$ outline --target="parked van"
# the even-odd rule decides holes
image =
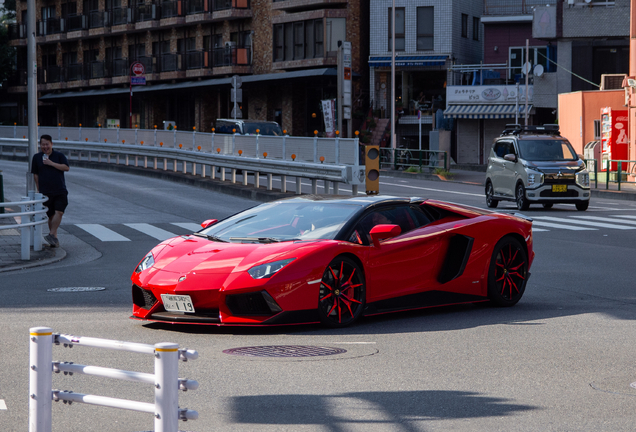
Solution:
[[[232,119],[216,119],[215,133],[226,134],[232,134],[235,128],[237,134],[246,135],[256,135],[256,131],[258,128],[260,135],[278,136],[282,136],[283,133],[278,123],[273,121],[268,121]]]

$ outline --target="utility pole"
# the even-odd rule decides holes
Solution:
[[[392,51],[391,74],[391,83],[392,87],[391,92],[391,137],[391,146],[393,150],[393,156],[395,156],[396,142],[396,136],[395,105],[396,101],[395,86],[395,14],[395,0],[393,0],[392,5],[391,29],[392,33]]]
[[[36,37],[36,9],[35,0],[27,0],[27,83],[28,97],[27,101],[28,111],[28,149],[27,153],[28,163],[28,169],[26,175],[26,195],[30,191],[36,191],[34,178],[31,172],[31,166],[33,155],[37,153],[38,145],[38,139],[37,135],[38,131],[37,92],[37,76]]]

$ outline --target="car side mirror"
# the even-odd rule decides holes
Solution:
[[[201,223],[201,227],[204,228],[206,228],[214,224],[219,221],[216,219],[209,219]]]
[[[401,233],[401,229],[398,225],[388,224],[380,224],[375,226],[371,229],[370,233],[373,243],[375,247],[380,247],[380,240],[397,236]]]
[[[517,160],[517,159],[516,155],[512,154],[507,154],[504,156],[504,160],[512,162],[516,162]]]

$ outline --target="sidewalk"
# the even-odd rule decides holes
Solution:
[[[45,265],[62,260],[66,255],[66,251],[60,247],[56,248],[51,248],[47,243],[43,241],[43,250],[35,252],[31,247],[30,256],[30,260],[24,262],[21,258],[21,238],[19,229],[9,229],[5,230],[0,230],[0,272],[4,272]],[[12,218],[4,218],[0,220],[2,225],[10,225],[16,221]],[[7,211],[14,210],[9,208]]]

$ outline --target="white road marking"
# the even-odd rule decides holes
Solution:
[[[143,233],[158,240],[162,241],[177,236],[176,234],[170,232],[146,223],[128,223],[124,225]]]
[[[552,217],[544,216],[538,216],[534,218],[543,221],[552,221],[564,223],[571,223],[575,224],[586,225],[601,228],[606,228],[624,230],[631,230],[636,229],[636,227],[630,226],[611,224],[604,223],[598,222],[592,222],[569,219],[564,220],[564,219]]]
[[[591,228],[572,226],[566,225],[539,221],[534,218],[533,219],[533,231],[534,229],[534,225],[542,226],[546,227],[563,229],[576,231],[589,230],[597,230],[593,228]]]
[[[604,217],[586,216],[570,216],[573,218],[592,220],[602,222],[619,223],[631,225],[636,225],[636,220],[632,221],[633,220],[624,220]]]
[[[76,224],[76,226],[97,238],[102,241],[106,242],[121,241],[129,241],[131,240],[101,225],[97,224]]]
[[[630,215],[612,215],[613,217],[624,218],[632,219],[636,219],[636,216]]]
[[[193,232],[197,232],[201,230],[202,229],[201,225],[194,223],[173,223],[171,224]]]
[[[7,410],[7,407],[5,401],[2,399],[0,399],[0,410]]]
[[[534,232],[547,232],[551,230],[549,230],[539,228],[535,228],[533,225],[532,230]]]
[[[381,186],[383,184],[390,186],[394,186],[403,188],[407,188],[430,191],[447,193],[472,196],[481,197],[483,196],[485,200],[485,195],[483,194],[466,193],[462,192],[444,190],[414,186],[405,185],[401,184],[395,184],[380,182]]]

